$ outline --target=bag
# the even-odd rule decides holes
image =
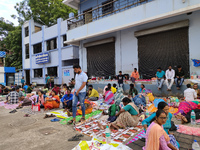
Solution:
[[[176,131],[177,129],[177,128],[174,123],[175,122],[171,121],[171,129],[170,127],[169,131]]]
[[[152,102],[153,102],[155,98],[154,97],[152,93],[148,93],[147,96],[149,97],[149,101]]]
[[[40,111],[40,104],[36,105],[33,105],[32,103],[32,110],[36,112],[36,111]]]

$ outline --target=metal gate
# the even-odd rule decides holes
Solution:
[[[188,27],[184,27],[186,28],[182,28],[154,34],[147,35],[139,37],[138,38],[138,49],[139,67],[139,71],[140,75],[142,75],[144,79],[149,79],[153,77],[155,77],[156,72],[158,67],[161,67],[165,72],[170,64],[171,66],[172,64],[173,69],[177,69],[177,65],[181,65],[185,73],[186,77],[189,77],[189,53],[188,32]]]
[[[88,47],[87,48],[87,67],[88,75],[91,76],[108,76],[115,75],[115,43],[113,42],[109,43],[94,46]]]

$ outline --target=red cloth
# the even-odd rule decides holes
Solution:
[[[60,87],[55,87],[51,90],[57,92],[54,94],[58,95],[58,92],[60,95]]]

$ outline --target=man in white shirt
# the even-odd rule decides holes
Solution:
[[[191,88],[191,84],[187,84],[187,88],[184,92],[184,96],[186,101],[194,101],[195,99],[196,97],[197,99],[197,94],[194,89]]]
[[[86,95],[86,85],[88,78],[88,76],[82,71],[80,66],[78,65],[76,65],[72,68],[74,68],[74,72],[76,73],[75,80],[75,91],[72,103],[73,120],[71,120],[67,123],[71,124],[73,123],[75,124],[76,120],[77,104],[79,100],[81,106],[82,112],[82,117],[80,121],[84,121],[85,119],[85,105],[84,103]]]
[[[167,91],[171,91],[171,88],[174,82],[175,72],[172,68],[171,64],[168,68],[168,69],[165,74],[166,78],[165,82],[166,82],[167,87]]]

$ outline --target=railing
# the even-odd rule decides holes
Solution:
[[[71,18],[67,20],[68,26],[68,30],[70,30],[83,25],[100,19],[106,17],[123,11],[131,8],[136,7],[140,5],[145,4],[154,0],[109,0],[97,6],[92,9],[85,12],[73,18]]]

